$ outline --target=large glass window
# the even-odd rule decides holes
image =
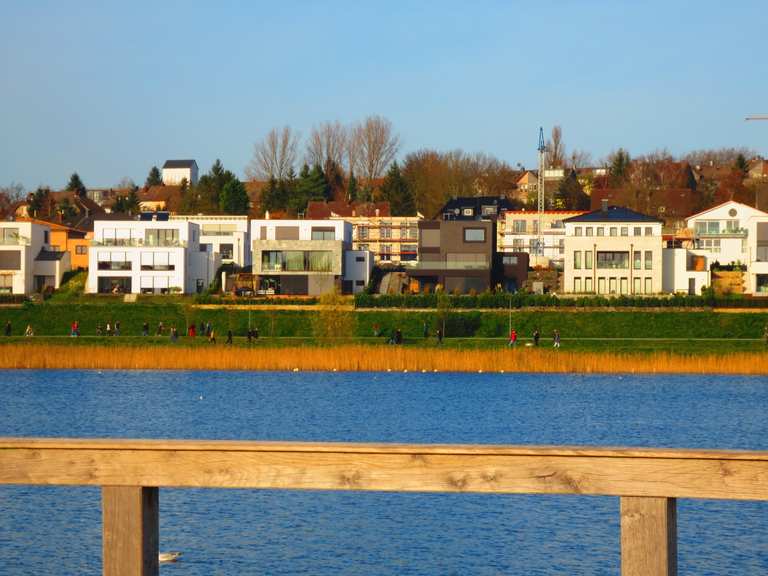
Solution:
[[[262,271],[269,271],[302,272],[306,271],[321,272],[331,272],[333,268],[333,252],[329,251],[262,251]]]
[[[305,271],[304,251],[283,251],[284,265],[283,269],[286,271]]]
[[[590,270],[592,269],[593,265],[593,255],[592,251],[585,251],[584,254],[584,268]]]
[[[176,246],[179,242],[179,238],[178,229],[146,229],[144,243],[148,246]]]
[[[526,233],[526,221],[524,220],[514,220],[513,223],[513,232],[517,234],[522,234]]]
[[[486,238],[485,233],[485,229],[481,228],[464,228],[464,242],[485,242]]]
[[[262,271],[282,271],[282,251],[262,251]]]
[[[19,228],[0,228],[0,244],[5,245],[14,245],[18,243],[19,237]]]
[[[652,268],[652,261],[653,255],[652,251],[645,251],[645,269],[647,270],[651,270]]]
[[[175,265],[169,262],[169,252],[142,252],[140,258],[141,266],[141,270],[169,271],[175,269]]]
[[[97,255],[97,264],[99,270],[132,270],[132,263],[128,260],[125,252],[107,252],[99,251]]]
[[[236,231],[236,224],[229,224],[223,223],[221,224],[206,224],[202,225],[201,235],[210,236],[232,236]]]
[[[597,252],[597,269],[628,269],[629,261],[629,252],[612,252],[605,251],[601,252]]]
[[[233,244],[229,243],[221,243],[220,246],[220,252],[222,260],[233,260]]]
[[[573,265],[574,269],[581,269],[581,251],[574,251],[573,258]]]
[[[332,271],[332,251],[312,251],[307,253],[308,255],[308,264],[309,262],[308,270],[316,272],[328,272]]]
[[[639,270],[641,269],[642,257],[642,251],[635,251],[633,254],[633,269],[635,270]]]
[[[313,227],[311,231],[311,240],[335,240],[335,230],[332,228],[317,228]]]

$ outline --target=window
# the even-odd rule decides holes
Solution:
[[[382,222],[380,228],[380,239],[390,239],[392,236],[392,231],[391,224],[387,222]]]
[[[592,285],[593,279],[590,277],[586,277],[584,281],[584,286],[585,292],[589,292],[588,293],[593,291],[593,287]]]
[[[597,252],[597,269],[628,269],[629,256],[629,252],[623,252],[603,251],[601,252]]]
[[[356,280],[355,283],[356,286],[360,287],[364,287],[365,285],[365,281],[363,280]]]
[[[597,227],[596,231],[597,231],[596,235],[599,236],[604,236],[604,227]]]
[[[515,255],[508,255],[504,254],[502,258],[502,263],[505,265],[517,265],[518,263],[518,257]]]
[[[485,242],[486,238],[484,228],[464,228],[464,242]]]
[[[525,248],[523,239],[513,239],[513,249],[516,251],[521,251]]]
[[[201,243],[200,245],[199,243],[199,251],[202,252],[207,252],[211,251],[212,244]]]
[[[614,237],[617,236],[617,228],[615,227],[610,227],[610,236]]]
[[[210,236],[232,236],[236,231],[236,224],[231,224],[223,223],[221,224],[206,224],[202,225],[201,235]]]
[[[581,278],[579,277],[575,277],[574,279],[574,283],[573,290],[576,294],[581,292]]]
[[[359,244],[358,247],[359,250],[369,251],[369,245],[367,244]]]
[[[46,230],[45,232],[44,230],[44,244],[49,244],[50,240],[50,232]]]
[[[361,263],[365,262],[365,257],[363,256],[356,256],[355,259],[356,262]]]
[[[620,235],[623,236],[627,236],[629,235],[628,231],[628,227],[621,227],[620,230]]]
[[[166,276],[142,276],[140,279],[140,292],[144,294],[154,294],[152,293],[167,294],[169,291],[169,278]]]
[[[357,230],[357,235],[358,239],[363,240],[365,240],[369,238],[369,227],[364,225],[360,225]]]
[[[387,244],[383,244],[380,248],[380,260],[385,261],[391,261],[391,255],[392,249],[391,245]]]
[[[641,227],[634,227],[633,231],[633,235],[636,236],[640,236],[642,235],[642,231]]]
[[[633,282],[633,293],[638,294],[642,293],[641,292],[641,278],[634,277]]]
[[[593,227],[590,226],[585,228],[585,235],[588,236],[593,236]]]
[[[402,244],[400,248],[400,261],[415,261],[417,258],[417,246],[413,244]]]
[[[421,232],[420,242],[423,247],[438,248],[440,247],[440,230],[436,228],[423,228]]]
[[[305,256],[303,251],[283,251],[283,270],[291,272],[296,272],[305,271],[306,268],[305,263]]]
[[[635,251],[633,254],[633,269],[636,270],[640,270],[641,268],[642,255],[642,251]]]
[[[560,254],[564,254],[564,239],[559,239],[558,248],[558,253]]]
[[[605,289],[605,278],[603,277],[599,277],[598,280],[598,293],[600,294],[604,294],[606,290]]]
[[[516,234],[525,234],[527,228],[526,224],[527,224],[525,220],[513,220],[513,232]]]
[[[645,251],[645,266],[644,266],[646,270],[651,270],[652,268],[652,263],[653,255],[652,251]]]
[[[13,283],[13,274],[0,274],[0,293],[12,293]]]
[[[650,227],[645,227],[645,236],[652,236],[653,234],[653,228],[649,226]]]
[[[75,253],[78,255],[86,255],[88,252],[88,247],[85,245],[77,245],[75,248]]]
[[[21,250],[6,250],[0,251],[0,269],[5,270],[21,270]]]
[[[593,265],[593,255],[592,251],[585,251],[584,254],[584,268],[590,270],[592,269]]]
[[[645,293],[647,294],[651,294],[653,293],[652,286],[652,279],[650,278],[645,278],[645,283],[644,281],[645,287]]]
[[[581,251],[574,251],[573,260],[573,268],[576,269],[581,269]]]
[[[574,236],[582,236],[582,227],[578,226],[577,225],[574,229]]]
[[[169,252],[142,252],[140,258],[141,270],[146,271],[154,270],[157,271],[166,271],[175,270],[175,265],[169,262]]]
[[[628,294],[628,278],[624,277],[620,278],[620,285],[619,292],[622,294]]]
[[[220,252],[222,260],[232,260],[234,256],[233,244],[229,243],[221,243],[219,249],[220,247]]]
[[[302,272],[306,271],[319,272],[331,272],[333,269],[333,253],[330,251],[262,251],[262,271],[267,271],[278,272],[282,271],[293,272]]]
[[[15,245],[19,243],[19,228],[0,228],[0,245]]]
[[[617,292],[617,279],[613,277],[612,277],[610,278],[609,279],[609,293],[614,294]]]
[[[97,255],[97,266],[99,270],[132,270],[132,265],[131,261],[128,261],[125,252],[117,252],[99,251]]]
[[[335,240],[335,228],[319,228],[313,227],[311,231],[311,240]]]
[[[148,246],[179,246],[179,237],[177,229],[146,229],[144,243]]]
[[[495,216],[497,212],[496,207],[491,205],[490,206],[486,205],[485,205],[481,207],[481,213],[483,217]]]

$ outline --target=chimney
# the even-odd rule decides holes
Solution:
[[[376,208],[375,211],[375,215],[377,218],[380,214],[380,212],[379,208]]]
[[[268,210],[266,211],[265,212],[265,219],[268,220],[270,219],[270,215]]]
[[[601,198],[601,210],[603,213],[607,213],[608,211],[608,200],[607,198],[603,198],[602,200]]]

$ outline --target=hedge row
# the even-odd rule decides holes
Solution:
[[[768,308],[768,299],[737,297],[716,297],[709,295],[676,295],[664,297],[646,297],[621,295],[613,297],[593,296],[584,296],[563,298],[550,294],[540,295],[517,292],[519,293],[483,293],[475,295],[432,294],[374,295],[361,293],[355,296],[355,307],[360,308],[376,308],[435,309],[441,307],[460,309],[499,309],[532,307],[573,308],[628,307],[651,308],[719,307],[726,308]]]

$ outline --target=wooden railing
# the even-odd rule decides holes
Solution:
[[[676,498],[768,500],[768,452],[468,445],[411,445],[243,442],[232,441],[126,440],[0,438],[0,484],[73,485],[102,485],[104,575],[158,575],[159,514],[158,487],[190,487],[388,491],[608,495],[621,497],[621,566],[623,576],[676,575]]]

